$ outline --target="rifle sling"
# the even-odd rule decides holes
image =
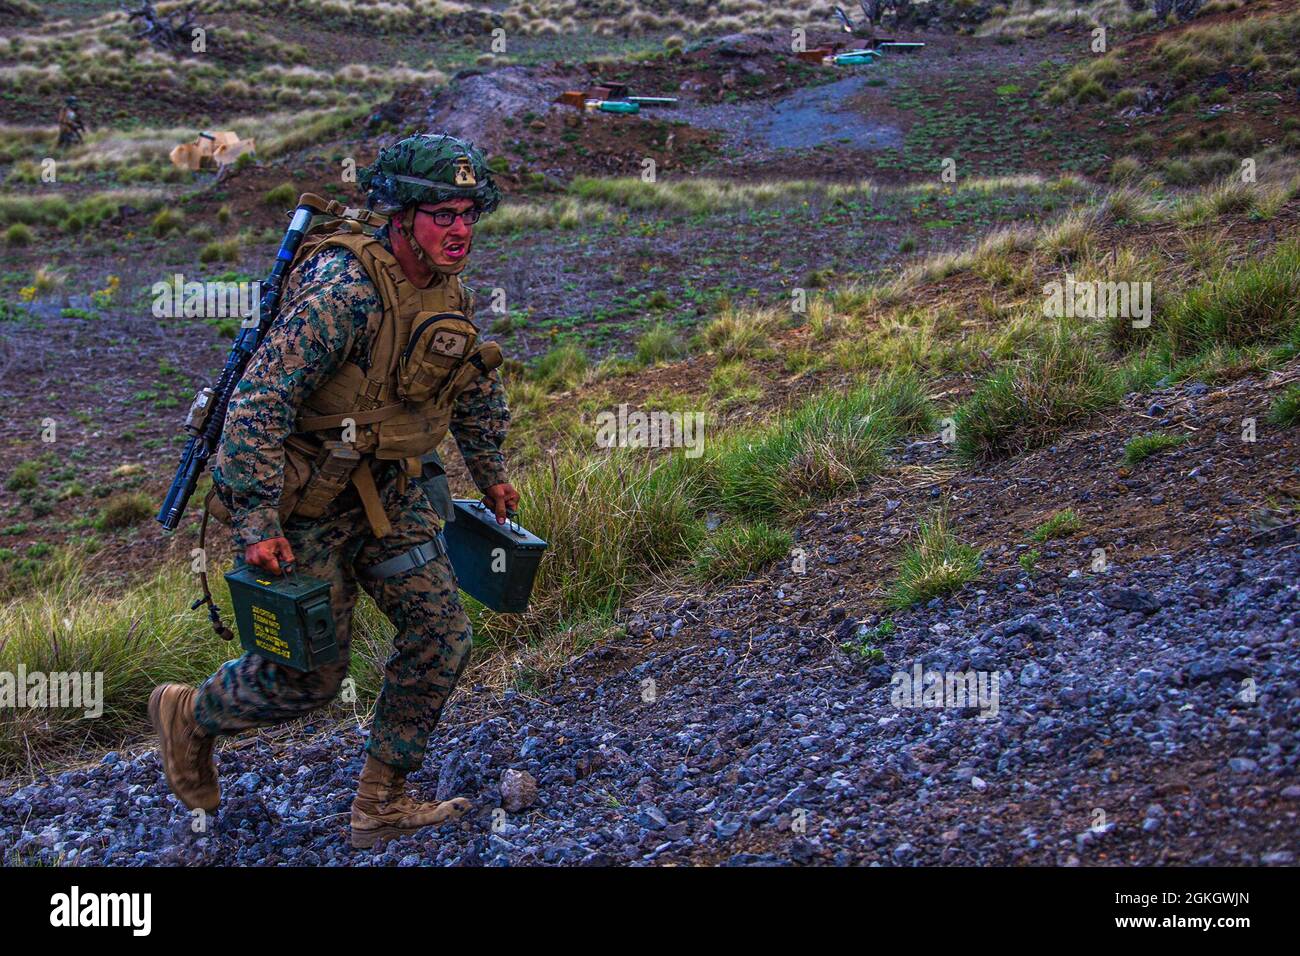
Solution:
[[[367,462],[363,462],[355,471],[351,478],[362,504],[373,533],[376,538],[383,538],[392,532],[392,527],[381,502],[373,475]]]

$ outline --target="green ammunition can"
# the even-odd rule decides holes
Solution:
[[[236,623],[242,648],[300,671],[309,671],[338,659],[339,652],[330,602],[330,582],[297,573],[276,577],[246,565],[224,575],[230,590]]]

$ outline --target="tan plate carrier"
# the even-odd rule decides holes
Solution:
[[[370,231],[387,221],[382,215],[306,194],[299,201],[333,218],[311,228],[304,237],[290,269],[326,248],[342,247],[357,257],[379,293],[383,311],[369,320],[370,362],[368,370],[349,360],[306,399],[285,449],[284,483],[279,506],[280,519],[321,517],[349,484],[355,487],[375,537],[383,537],[392,531],[380,500],[371,466],[372,461],[401,460],[400,483],[421,474],[420,457],[436,449],[447,432],[456,396],[480,376],[501,365],[503,355],[495,342],[479,342],[476,328],[466,314],[465,295],[457,275],[442,276],[428,288],[414,287],[392,255]],[[206,502],[217,520],[229,523],[229,513],[212,493]]]

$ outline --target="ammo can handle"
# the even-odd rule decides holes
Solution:
[[[518,536],[522,536],[523,532],[522,526],[517,522],[517,510],[507,509],[507,527]]]
[[[520,537],[524,534],[524,530],[516,519],[518,514],[517,510],[507,509],[507,525],[513,533]],[[477,500],[474,505],[479,509],[485,511],[491,511],[488,506],[483,500]]]

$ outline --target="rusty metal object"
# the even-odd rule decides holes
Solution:
[[[194,141],[178,145],[171,150],[169,157],[174,166],[196,172],[209,160],[220,169],[234,163],[243,152],[255,152],[255,139],[242,139],[233,131],[221,131],[214,133],[202,132]]]
[[[804,61],[819,64],[823,63],[825,59],[833,55],[835,48],[828,46],[824,46],[802,51],[796,54],[797,58]]]
[[[553,102],[557,104],[570,106],[580,111],[584,109],[585,103],[587,97],[583,92],[570,90],[562,93]]]
[[[678,102],[676,97],[645,96],[630,96],[628,84],[613,82],[601,82],[592,85],[584,92],[570,90],[563,93],[552,102],[557,104],[569,106],[581,111],[599,111],[615,113],[638,113],[640,106],[675,106]]]
[[[587,91],[587,98],[601,100],[621,100],[627,97],[629,90],[627,84],[616,82],[601,82],[592,85]]]

